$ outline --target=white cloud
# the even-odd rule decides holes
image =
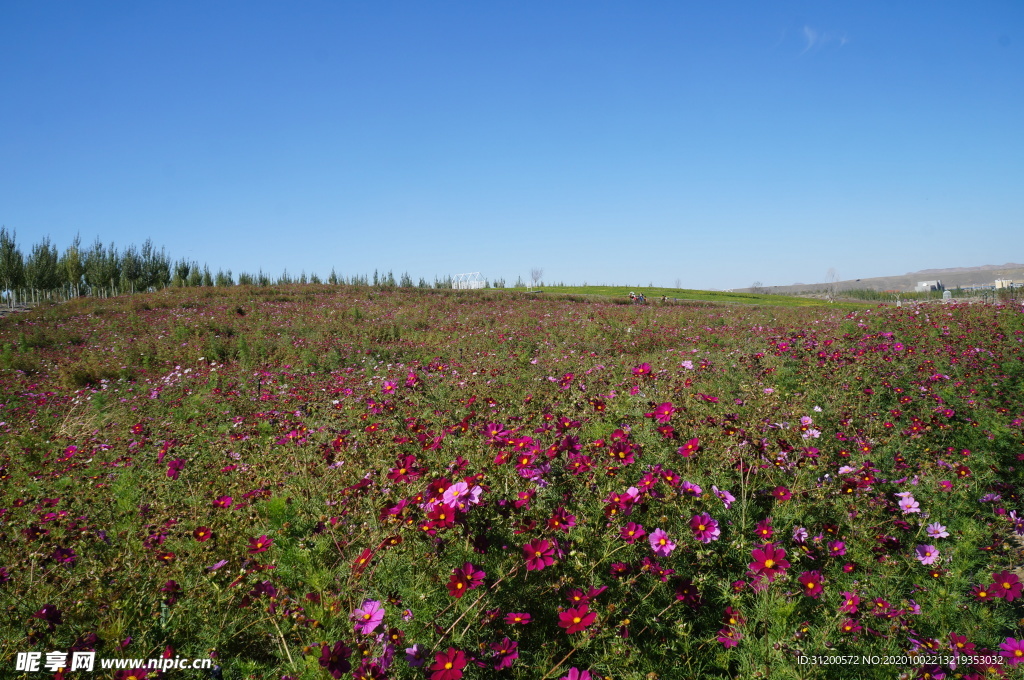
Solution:
[[[804,54],[812,50],[817,50],[830,43],[834,43],[840,48],[844,46],[849,42],[848,38],[844,35],[819,31],[819,30],[808,25],[803,25],[802,32],[805,43],[804,48],[800,54]]]

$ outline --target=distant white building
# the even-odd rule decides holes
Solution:
[[[1024,281],[1015,280],[1007,279],[995,279],[994,284],[995,289],[1004,289],[1016,288],[1024,286]]]
[[[917,283],[913,292],[922,292],[939,291],[944,290],[944,287],[940,280],[935,280],[931,281],[922,281]]]

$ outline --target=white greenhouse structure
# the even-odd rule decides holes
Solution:
[[[467,289],[482,289],[486,287],[486,282],[479,272],[468,273],[452,275],[452,288],[464,290]]]

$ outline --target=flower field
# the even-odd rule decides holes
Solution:
[[[92,651],[105,658],[213,658],[225,678],[614,678],[775,678],[1013,677],[1024,658],[1021,475],[1024,458],[1024,316],[1021,306],[957,304],[851,310],[693,304],[632,306],[486,291],[405,290],[299,285],[274,287],[192,288],[47,306],[0,322],[0,661],[3,677],[51,677],[54,671],[14,673],[16,653]],[[121,669],[116,678],[203,677],[198,671]],[[63,677],[104,677],[70,670]]]

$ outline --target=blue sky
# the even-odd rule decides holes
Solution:
[[[23,251],[47,234],[62,251],[76,234],[124,246],[150,237],[174,256],[208,263],[213,270],[371,274],[376,269],[427,277],[473,271],[511,283],[540,266],[549,281],[725,288],[823,281],[831,267],[846,279],[938,268],[1024,261],[1024,2],[573,2],[31,2],[0,1],[0,224],[16,232]]]

